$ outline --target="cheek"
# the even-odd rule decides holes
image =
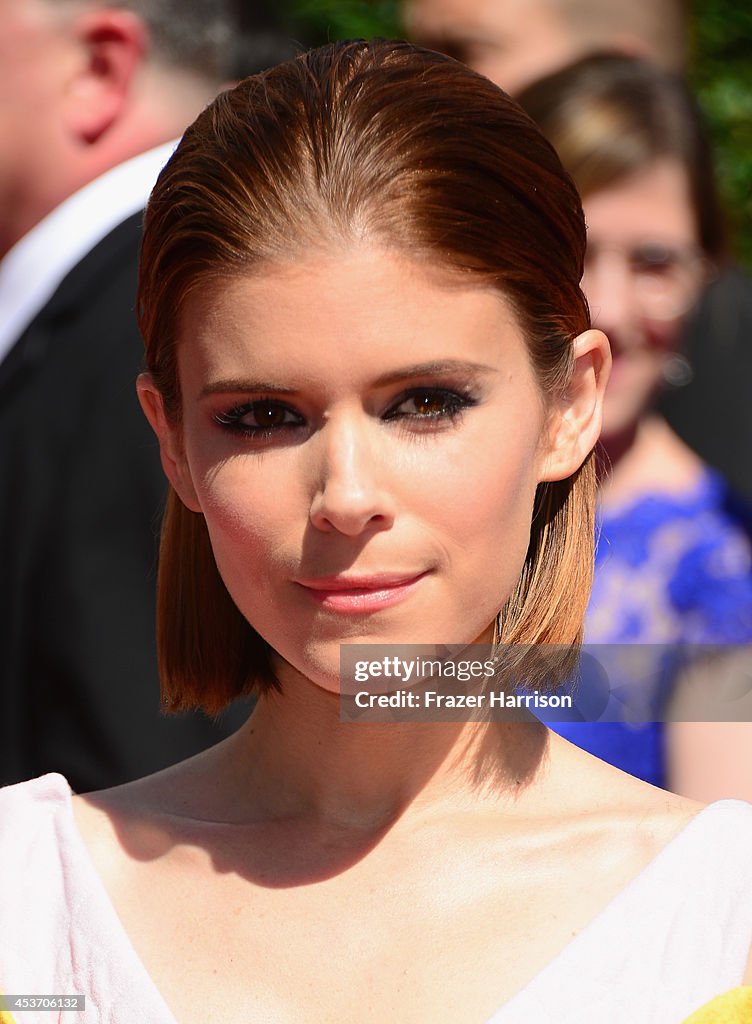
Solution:
[[[262,591],[268,565],[290,547],[290,540],[299,532],[300,512],[292,496],[292,481],[285,475],[275,471],[271,478],[258,465],[249,469],[244,459],[235,459],[214,468],[201,478],[197,486],[198,497],[203,511],[218,568],[232,596],[237,600],[239,588],[247,589],[250,580],[255,590]],[[279,480],[285,480],[284,486],[280,486]]]
[[[500,460],[498,451],[488,453],[485,457],[462,461],[446,467],[442,475],[437,501],[436,512],[446,516],[460,530],[464,530],[468,539],[503,532],[521,519],[529,529],[530,522],[527,513],[537,482],[536,475],[531,468],[534,447],[529,458],[513,464]]]
[[[540,423],[523,422],[519,428],[506,423],[504,431],[493,432],[464,450],[461,457],[446,461],[442,469],[436,500],[429,514],[453,546],[453,554],[465,585],[474,589],[478,600],[488,580],[487,599],[499,606],[504,603],[521,570],[529,543],[533,507],[538,481]]]

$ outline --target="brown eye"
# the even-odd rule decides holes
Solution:
[[[440,414],[446,411],[447,405],[445,397],[437,393],[428,392],[424,394],[414,396],[412,400],[415,408],[415,412],[420,415],[435,415]]]
[[[466,408],[476,404],[475,400],[451,390],[439,388],[425,388],[413,390],[399,399],[383,417],[388,420],[404,419],[421,420],[429,420],[450,419],[458,415]]]
[[[304,425],[305,421],[301,415],[284,403],[272,399],[252,401],[235,407],[214,417],[219,425],[227,429],[241,432],[249,436],[269,435],[275,431],[291,429]]]
[[[271,402],[258,402],[253,405],[251,412],[242,418],[243,423],[249,418],[255,419],[253,426],[272,428],[282,426],[287,420],[288,410],[283,406],[277,403]]]

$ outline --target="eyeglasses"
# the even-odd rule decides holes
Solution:
[[[616,260],[628,274],[634,291],[634,297],[645,317],[652,319],[665,320],[674,319],[686,313],[694,304],[702,287],[711,277],[711,265],[700,249],[689,247],[677,247],[649,242],[629,248],[618,245],[593,241],[587,245],[583,283],[586,294],[588,278],[592,282],[604,269],[609,257]]]

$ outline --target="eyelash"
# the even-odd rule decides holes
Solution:
[[[262,440],[270,438],[280,430],[294,429],[304,425],[305,421],[301,416],[288,406],[276,400],[266,399],[257,400],[237,405],[225,412],[216,414],[213,418],[218,425],[226,430],[241,434],[249,438]],[[258,410],[261,406],[265,406],[269,409],[289,414],[296,418],[292,421],[270,426],[250,426],[242,422],[243,418]]]
[[[466,410],[478,404],[478,400],[467,391],[436,387],[424,387],[409,389],[396,400],[382,418],[387,421],[407,420],[418,426],[428,423],[436,425],[440,422],[452,423],[458,420]],[[399,407],[410,401],[415,401],[420,398],[424,398],[430,401],[441,400],[443,406],[440,410],[421,413],[417,412],[399,412]]]
[[[435,387],[412,388],[398,397],[381,417],[385,422],[401,421],[406,430],[438,429],[442,424],[454,424],[467,409],[478,404],[478,400],[469,393],[459,390]],[[237,433],[253,440],[268,440],[281,431],[295,430],[305,425],[305,419],[287,404],[275,399],[258,399],[237,405],[224,412],[214,415],[213,419],[223,429]],[[288,421],[268,426],[256,425],[252,426],[242,422],[243,418],[252,414],[258,415],[262,406],[270,411],[281,412]],[[400,406],[419,399],[430,401],[440,400],[443,406],[437,410],[426,412],[399,412]]]

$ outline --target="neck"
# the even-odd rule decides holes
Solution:
[[[412,722],[355,723],[339,721],[339,697],[298,676],[285,682],[283,694],[271,693],[262,697],[249,723],[224,746],[221,787],[229,804],[221,811],[226,820],[247,820],[254,817],[307,820],[331,826],[369,832],[384,830],[405,815],[430,813],[430,808],[464,807],[482,802],[518,798],[521,789],[535,778],[546,752],[548,732],[540,723]],[[217,814],[215,789],[212,813]]]
[[[678,495],[693,490],[702,474],[702,464],[697,456],[685,446],[662,418],[657,413],[650,413],[641,419],[632,431],[620,437],[607,437],[603,443],[611,467],[607,465],[601,485],[601,499],[603,508],[618,508],[648,493]]]

